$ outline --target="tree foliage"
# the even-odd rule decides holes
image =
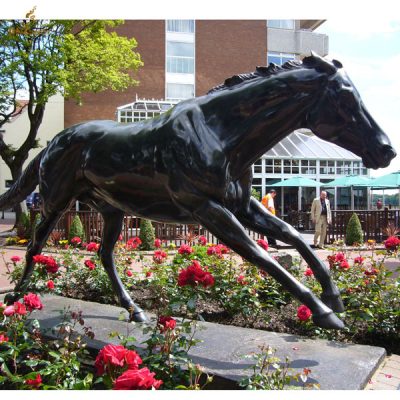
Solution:
[[[22,109],[17,99],[22,88],[28,93],[28,101],[26,107],[30,123],[27,127],[26,138],[17,150],[5,142],[4,137],[0,134],[0,155],[11,171],[13,181],[21,175],[23,164],[27,160],[29,151],[33,148],[38,147],[37,136],[49,98],[57,93],[61,93],[66,98],[74,99],[81,103],[82,92],[98,92],[109,89],[114,90],[123,90],[138,83],[132,76],[143,64],[136,50],[137,44],[136,39],[120,36],[113,30],[124,21],[96,20],[37,20],[31,10],[23,20],[0,20],[0,128]]]

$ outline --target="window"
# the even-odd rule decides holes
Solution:
[[[273,173],[273,160],[269,159],[266,159],[265,162],[265,173]]]
[[[282,160],[280,159],[275,159],[274,162],[274,171],[272,172],[281,174],[282,172]]]
[[[174,73],[179,73],[194,74],[194,43],[189,43],[181,42],[167,41],[167,72]]]
[[[262,160],[260,159],[256,161],[253,166],[253,173],[262,173]]]
[[[294,29],[295,27],[295,21],[293,20],[269,20],[267,21],[267,25],[269,28],[288,29]]]
[[[194,20],[167,20],[167,32],[171,32],[190,33],[194,33]]]
[[[268,52],[267,55],[267,64],[272,63],[279,65],[283,65],[285,62],[296,59],[295,58],[295,54],[286,53],[274,52]]]
[[[291,172],[291,160],[283,160],[284,164],[284,174],[290,174]]]
[[[299,160],[292,160],[292,174],[299,174]]]
[[[167,93],[166,95],[167,99],[173,99],[180,100],[189,98],[194,97],[194,85],[190,84],[167,83]]]

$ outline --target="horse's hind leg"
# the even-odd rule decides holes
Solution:
[[[121,306],[128,310],[130,314],[130,319],[136,322],[145,322],[147,319],[142,309],[135,304],[124,287],[116,270],[114,261],[113,252],[114,246],[117,241],[122,228],[124,213],[116,208],[111,211],[99,210],[103,216],[104,222],[104,229],[99,254],[103,265],[110,279],[114,290],[118,297]]]
[[[301,255],[313,271],[315,277],[320,283],[323,290],[321,297],[322,301],[335,312],[343,312],[344,308],[339,291],[330,276],[329,271],[322,261],[318,259],[308,244],[303,240],[301,236],[293,227],[269,213],[266,210],[259,202],[252,198],[247,209],[242,211],[238,216],[239,221],[248,228],[265,235],[270,235],[274,238],[295,246],[296,249]]]
[[[298,281],[266,252],[259,247],[247,234],[243,227],[233,214],[222,206],[209,200],[203,207],[196,210],[193,214],[201,224],[228,246],[238,254],[265,271],[282,284],[283,287],[295,296],[299,300],[310,308],[313,313],[313,320],[315,324],[323,328],[336,329],[340,329],[344,327],[343,322],[322,302],[306,287]]]
[[[54,212],[47,215],[42,214],[42,218],[33,235],[33,237],[27,247],[26,260],[26,264],[20,280],[15,287],[14,292],[15,293],[6,295],[5,300],[7,304],[11,304],[23,295],[26,291],[29,284],[29,279],[32,274],[34,266],[33,257],[41,252],[44,245],[50,233],[51,233],[63,212]]]

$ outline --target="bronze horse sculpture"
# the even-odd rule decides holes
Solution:
[[[294,228],[271,214],[251,196],[252,164],[279,141],[297,128],[308,128],[319,137],[343,147],[362,157],[365,166],[372,168],[387,167],[396,154],[388,138],[372,118],[361,101],[360,96],[338,61],[329,61],[314,54],[301,61],[291,61],[281,66],[257,67],[253,73],[233,76],[204,96],[183,101],[168,112],[156,118],[132,124],[120,124],[113,121],[92,121],[73,126],[62,131],[29,164],[21,177],[0,199],[0,209],[6,209],[21,201],[39,185],[42,200],[41,219],[26,254],[26,267],[14,293],[7,296],[6,301],[10,304],[25,291],[34,266],[33,256],[40,253],[50,233],[61,216],[77,199],[100,212],[105,222],[99,255],[122,306],[131,312],[131,320],[145,321],[145,314],[132,300],[122,284],[114,266],[113,249],[122,228],[124,212],[156,221],[201,224],[235,252],[271,275],[302,303],[311,308],[314,323],[320,327],[338,329],[344,324],[334,313],[344,311],[339,291],[331,279],[328,269]],[[300,283],[247,235],[245,227],[294,246],[312,269],[322,288],[321,300]]]

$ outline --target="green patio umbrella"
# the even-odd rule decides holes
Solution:
[[[371,183],[372,179],[366,177],[355,175],[351,175],[347,176],[344,176],[323,184],[324,187],[359,187],[372,186]]]
[[[271,185],[268,186],[273,187],[298,187],[298,210],[300,211],[302,208],[301,202],[302,192],[302,187],[319,187],[323,184],[319,182],[312,179],[306,178],[300,176],[298,177],[294,177],[284,180],[281,181]]]
[[[388,174],[382,176],[371,180],[371,187],[376,188],[384,188],[388,189],[393,188],[400,188],[400,171],[399,171]]]
[[[400,205],[400,171],[399,171],[391,173],[382,176],[371,180],[371,184],[372,190],[376,190],[380,189],[383,190],[383,202],[385,202],[385,194],[384,189],[394,189],[398,188],[399,190],[399,207]]]
[[[355,175],[347,175],[349,176],[344,176],[336,179],[332,181],[328,182],[323,185],[325,187],[351,187],[351,209],[355,210],[354,209],[354,192],[353,187],[372,187],[371,183],[372,179],[366,177]]]
[[[294,177],[287,179],[268,186],[273,187],[318,187],[323,185],[319,182],[312,179],[301,177]]]

